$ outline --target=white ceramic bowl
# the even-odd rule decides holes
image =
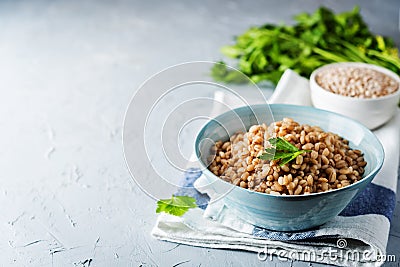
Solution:
[[[328,68],[337,67],[358,67],[369,68],[385,74],[393,78],[400,84],[400,79],[397,74],[385,68],[375,65],[356,62],[344,62],[338,63],[328,64],[317,69],[311,74],[310,79],[311,98],[313,105],[317,108],[323,109],[341,114],[352,118],[362,123],[370,129],[374,129],[386,123],[395,113],[400,97],[400,89],[391,94],[376,98],[361,98],[339,95],[326,90],[317,84],[315,78],[319,72]]]

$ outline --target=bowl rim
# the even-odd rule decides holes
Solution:
[[[383,100],[392,98],[396,97],[400,95],[400,77],[396,73],[391,70],[384,67],[378,65],[361,62],[335,62],[337,63],[332,63],[324,65],[316,69],[311,73],[310,78],[310,87],[311,91],[316,90],[322,91],[331,96],[335,96],[342,100],[347,99],[345,100],[350,100],[357,102],[370,102]],[[335,67],[336,66],[349,66],[347,67],[355,66],[362,67],[374,70],[382,73],[394,79],[398,84],[398,89],[394,92],[390,94],[374,98],[363,98],[348,96],[346,96],[329,91],[318,84],[315,79],[316,75],[323,70]]]
[[[312,198],[327,194],[334,194],[346,190],[351,190],[368,180],[367,184],[371,183],[374,176],[379,172],[383,165],[385,157],[385,153],[381,142],[373,132],[361,123],[353,119],[338,113],[316,108],[311,106],[306,106],[287,104],[257,104],[253,105],[249,105],[236,108],[223,113],[211,119],[204,125],[196,136],[195,145],[195,152],[197,160],[203,168],[202,172],[207,172],[216,181],[212,182],[222,182],[233,187],[226,195],[235,189],[247,193],[257,194],[261,196],[277,198],[293,199],[304,198]],[[311,111],[315,111],[321,113],[330,114],[334,116],[340,117],[357,125],[365,132],[370,135],[377,141],[379,151],[382,157],[378,158],[378,162],[374,169],[370,171],[370,173],[358,181],[348,186],[337,189],[321,192],[297,195],[273,195],[255,191],[235,185],[221,179],[209,170],[199,156],[199,151],[200,137],[208,127],[215,119],[227,116],[231,112],[235,111],[236,113],[241,110],[250,108],[252,110],[259,106],[268,106],[270,109],[274,118],[273,108],[277,107],[299,109]]]

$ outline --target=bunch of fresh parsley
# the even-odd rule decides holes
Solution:
[[[252,27],[236,38],[236,44],[221,48],[222,53],[229,57],[238,59],[238,69],[248,76],[253,82],[270,81],[276,84],[285,70],[289,68],[308,78],[314,69],[328,63],[349,61],[370,63],[382,66],[400,74],[400,62],[397,49],[392,39],[372,34],[361,16],[358,5],[353,10],[339,14],[335,14],[325,7],[321,7],[312,14],[302,13],[295,16],[296,25],[278,25],[268,24],[261,27]],[[215,80],[234,83],[243,82],[243,77],[238,73],[227,68],[225,64],[216,64],[212,69],[211,74]]]

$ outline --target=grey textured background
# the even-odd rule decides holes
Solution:
[[[350,10],[356,3],[360,4],[362,14],[372,30],[380,34],[392,36],[400,47],[399,22],[400,0],[350,1],[297,0],[263,1],[90,1],[0,1],[0,172],[0,266],[37,266],[175,266],[179,263],[183,266],[252,266],[268,264],[257,260],[256,254],[236,251],[203,249],[156,241],[149,235],[155,219],[155,203],[137,188],[127,171],[122,154],[121,132],[124,113],[131,97],[140,84],[152,74],[174,64],[196,60],[218,60],[222,58],[219,52],[220,46],[231,43],[233,35],[239,34],[250,26],[271,22],[290,22],[293,15],[301,11],[314,11],[321,3],[338,11]],[[397,207],[388,247],[388,254],[395,254],[400,261],[400,243],[399,204]],[[302,262],[284,263],[274,261],[275,266],[310,266]]]

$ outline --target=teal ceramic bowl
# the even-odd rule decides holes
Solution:
[[[364,190],[381,168],[384,160],[384,153],[382,145],[374,134],[363,125],[347,117],[334,113],[310,107],[280,104],[258,105],[243,107],[229,111],[213,119],[203,127],[196,138],[195,149],[197,157],[203,168],[203,173],[208,180],[209,184],[218,194],[223,195],[223,201],[237,216],[256,226],[277,231],[297,231],[312,228],[323,224],[335,217],[360,193]],[[236,186],[222,180],[207,169],[207,161],[213,141],[228,140],[229,135],[239,130],[247,129],[254,124],[266,123],[267,125],[272,122],[281,120],[285,117],[289,117],[302,124],[319,126],[325,131],[336,133],[350,141],[350,148],[359,149],[364,153],[364,157],[367,162],[363,179],[355,183],[343,188],[325,192],[306,195],[291,195],[279,196],[256,192]],[[261,117],[270,121],[260,121]],[[273,118],[269,116],[264,114],[272,114]]]

